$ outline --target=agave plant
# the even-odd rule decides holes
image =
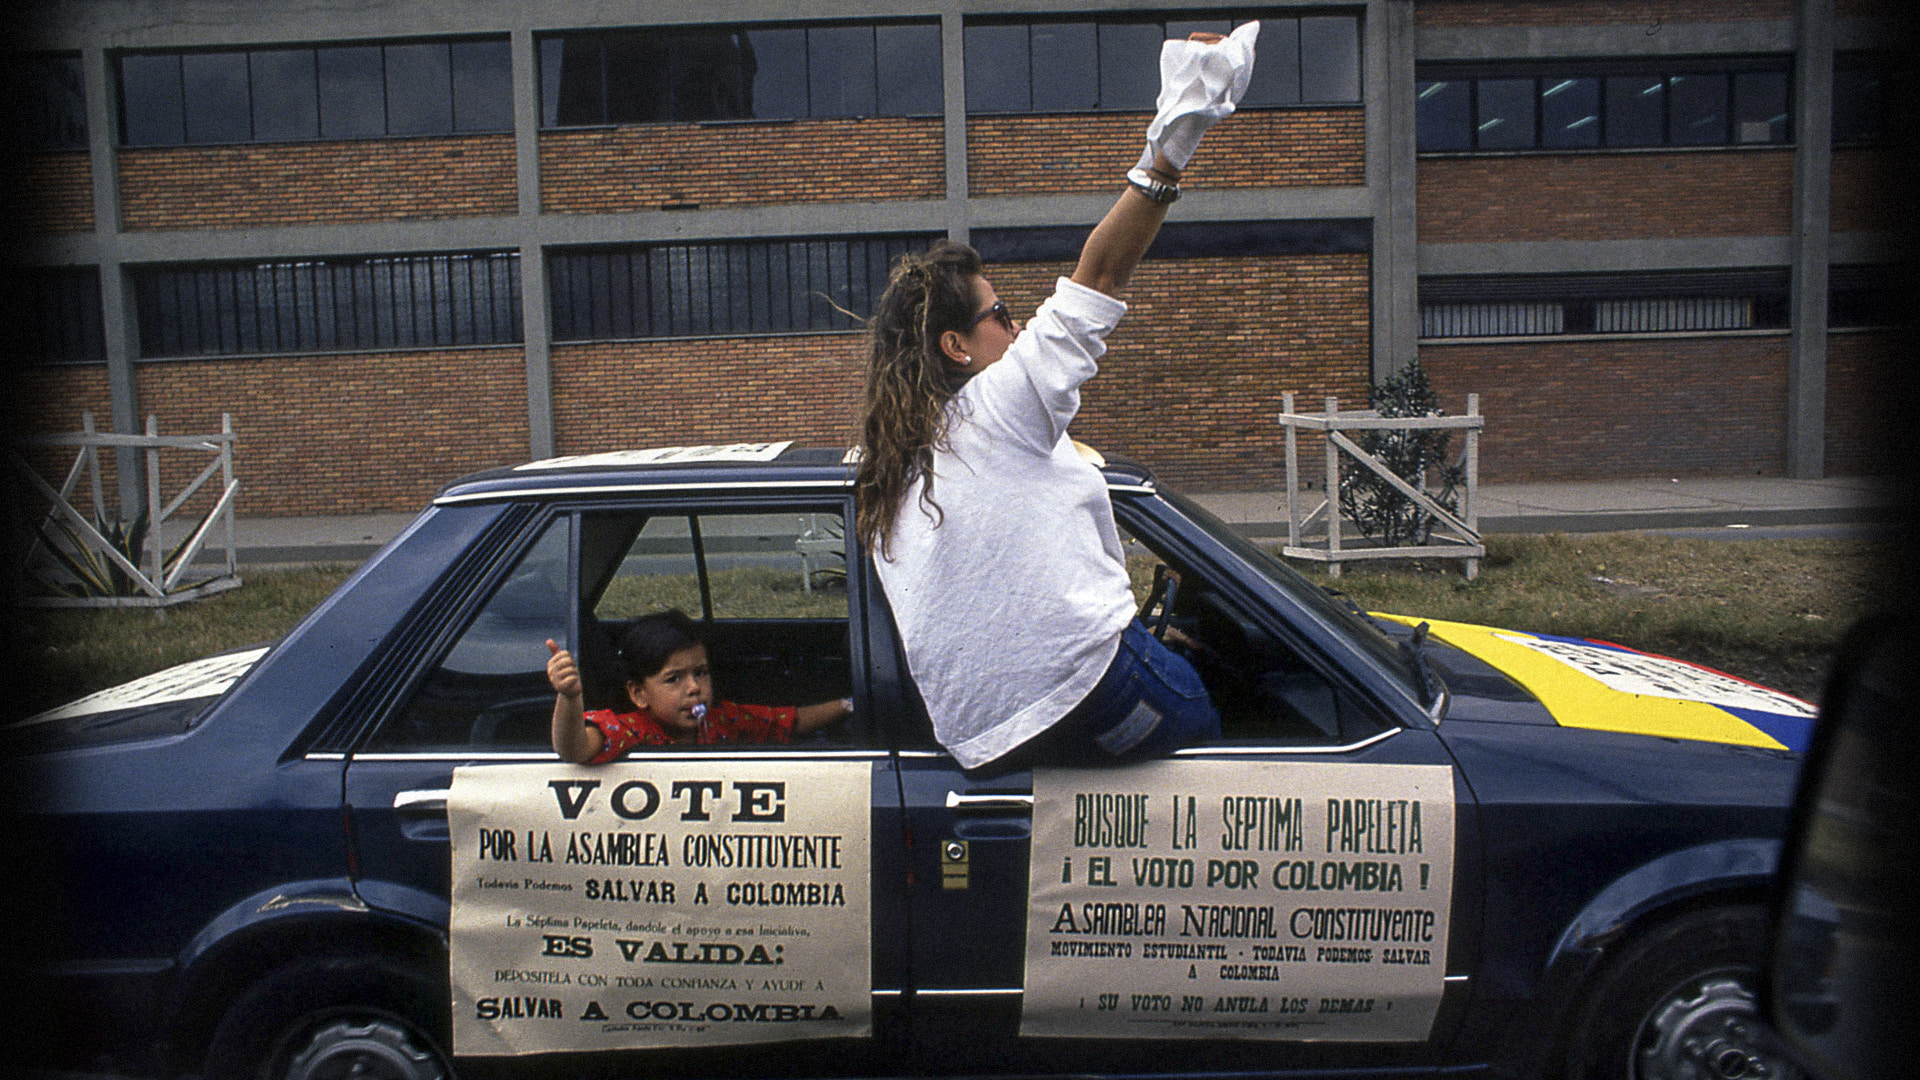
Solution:
[[[39,584],[56,595],[77,598],[138,596],[146,592],[139,582],[120,565],[101,551],[68,521],[55,514],[43,523],[41,533],[54,567],[32,567],[29,572]],[[139,566],[150,529],[149,517],[144,511],[130,522],[96,516],[92,523],[94,531],[118,554],[135,566]],[[160,573],[161,580],[172,573],[187,550],[185,541],[164,556]]]

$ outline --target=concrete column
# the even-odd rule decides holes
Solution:
[[[1414,62],[1415,30],[1412,0],[1372,0],[1366,8],[1365,41],[1366,176],[1373,218],[1371,265],[1371,379],[1378,381],[1410,364],[1416,357],[1418,332]]]
[[[968,150],[966,121],[963,19],[958,11],[948,11],[941,16],[944,129],[946,224],[949,239],[962,243],[969,242],[970,216],[968,210],[969,187],[967,169]]]
[[[110,407],[110,431],[121,434],[140,434],[144,430],[140,422],[135,364],[137,353],[137,319],[123,269],[120,238],[121,203],[117,167],[118,135],[115,84],[109,56],[102,47],[92,46],[82,49],[81,59],[86,107],[92,195],[101,289],[102,320]],[[144,502],[144,463],[138,450],[122,449],[115,452],[118,495],[122,516],[131,516]]]
[[[539,167],[539,93],[537,51],[531,30],[515,29],[510,36],[513,71],[516,165],[520,242],[520,273],[530,458],[537,459],[555,456],[550,353],[549,307],[543,248],[538,240],[538,221],[541,210]]]
[[[1792,261],[1789,304],[1791,332],[1787,398],[1787,474],[1796,478],[1818,478],[1824,475],[1828,300],[1830,253],[1831,136],[1834,0],[1798,0],[1793,91],[1794,152]]]

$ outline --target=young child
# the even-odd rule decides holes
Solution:
[[[551,722],[554,750],[566,761],[587,764],[607,763],[636,747],[681,744],[786,743],[795,735],[806,735],[852,713],[851,698],[800,707],[773,707],[714,701],[707,654],[699,626],[679,610],[668,610],[638,619],[622,637],[619,650],[626,667],[625,689],[635,711],[584,710],[581,679],[573,656],[552,639],[546,641],[551,654],[546,670],[557,697]]]

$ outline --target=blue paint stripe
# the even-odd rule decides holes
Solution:
[[[1717,706],[1752,725],[1791,750],[1798,752],[1804,752],[1810,743],[1814,722],[1813,718],[1795,716],[1727,706]]]

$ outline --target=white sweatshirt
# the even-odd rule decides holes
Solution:
[[[922,507],[920,481],[908,490],[892,535],[891,556],[875,563],[896,620],[908,661],[939,740],[965,769],[992,761],[1057,722],[1089,693],[1109,666],[1135,609],[1104,479],[1072,446],[1065,431],[1079,408],[1079,386],[1096,373],[1105,338],[1126,310],[1125,303],[1063,278],[1001,359],[973,377],[949,405],[950,450],[934,452],[932,498],[939,512]]]

